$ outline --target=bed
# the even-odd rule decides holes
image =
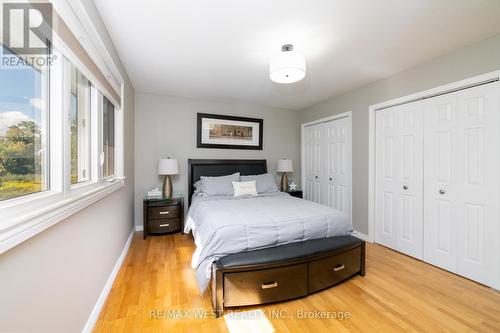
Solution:
[[[236,197],[228,195],[194,195],[195,183],[203,176],[223,176],[238,173],[242,176],[266,174],[267,169],[266,160],[190,160],[188,177],[189,187],[189,207],[184,232],[192,232],[196,246],[191,265],[196,271],[196,277],[201,294],[210,284],[213,307],[218,313],[229,307],[262,304],[300,297],[335,284],[357,274],[364,275],[364,242],[350,235],[352,227],[347,216],[332,208],[290,196],[286,192],[272,191],[249,197]]]

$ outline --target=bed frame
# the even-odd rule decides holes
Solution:
[[[365,242],[348,235],[316,240],[311,240],[298,243],[282,245],[270,248],[233,254],[219,259],[212,264],[211,283],[211,292],[212,304],[216,317],[222,315],[223,311],[228,308],[270,303],[302,297],[312,293],[332,286],[358,274],[365,276]],[[238,172],[242,175],[254,175],[266,173],[267,167],[266,160],[232,160],[210,159],[188,159],[188,166],[189,196],[188,201],[190,206],[194,189],[194,183],[199,180],[201,176],[222,176]]]

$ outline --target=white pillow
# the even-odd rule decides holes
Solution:
[[[255,181],[239,182],[232,182],[233,187],[234,191],[234,195],[235,197],[242,196],[255,196],[259,193],[257,193],[256,185],[256,181],[254,180]]]

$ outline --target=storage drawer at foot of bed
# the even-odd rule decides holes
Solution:
[[[346,279],[359,272],[361,268],[361,247],[356,247],[356,248],[322,259],[314,261],[309,263],[309,293],[314,292],[329,287]]]
[[[296,265],[248,272],[224,273],[224,306],[240,306],[275,302],[305,296],[307,293],[307,264]]]

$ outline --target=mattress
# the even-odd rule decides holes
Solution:
[[[346,214],[338,210],[306,200],[299,199],[282,192],[273,192],[250,197],[214,196],[193,197],[192,203],[187,215],[184,232],[188,233],[192,230],[195,241],[196,249],[192,258],[192,266],[196,271],[196,277],[201,294],[205,291],[210,280],[211,264],[219,258],[234,253],[242,252],[309,240],[349,234],[352,230],[352,226]]]

